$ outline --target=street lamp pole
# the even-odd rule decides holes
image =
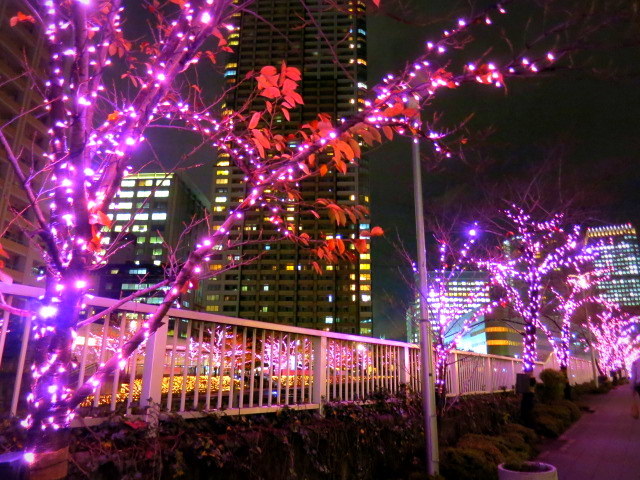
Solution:
[[[427,269],[422,188],[422,179],[420,157],[420,147],[418,137],[414,137],[412,143],[412,154],[414,189],[414,199],[416,223],[419,284],[419,306],[421,361],[421,373],[424,421],[425,425],[426,459],[428,474],[434,476],[439,473],[439,463],[438,440],[434,380],[433,342],[431,328],[429,322],[426,298],[428,291]]]

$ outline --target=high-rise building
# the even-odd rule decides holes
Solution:
[[[159,265],[169,262],[167,245],[173,248],[178,247],[179,251],[186,251],[198,241],[197,233],[207,231],[202,222],[198,225],[194,222],[203,219],[210,208],[210,204],[204,195],[181,175],[173,173],[138,173],[126,177],[121,181],[120,190],[108,210],[108,214],[114,223],[111,236],[105,236],[103,242],[108,244],[113,236],[126,232],[134,235],[136,246],[133,252],[125,254],[127,258],[117,259],[113,261],[123,261],[134,260]]]
[[[230,90],[226,98],[226,110],[238,111],[247,105],[255,86],[252,82],[242,82],[247,73],[268,65],[279,66],[282,61],[303,72],[299,91],[305,104],[292,110],[290,121],[279,115],[275,120],[275,128],[280,134],[295,131],[301,124],[316,119],[319,113],[329,114],[334,121],[361,108],[366,90],[366,27],[364,2],[354,0],[339,0],[329,8],[326,3],[315,0],[302,3],[297,0],[268,0],[256,2],[254,13],[239,12],[236,19],[237,31],[230,35],[229,43],[234,52],[226,65],[225,78]],[[247,213],[236,231],[245,240],[261,238],[263,243],[250,242],[231,250],[226,250],[212,261],[211,269],[220,269],[232,262],[252,261],[221,274],[212,282],[207,293],[207,309],[226,315],[335,331],[371,335],[372,329],[370,255],[364,253],[354,264],[329,266],[323,275],[314,274],[308,254],[303,248],[286,241],[263,242],[277,235],[266,211]],[[369,205],[367,159],[361,159],[358,169],[351,166],[345,175],[330,170],[326,176],[305,180],[300,187],[303,202],[311,202],[323,197],[344,205]],[[236,168],[226,152],[220,152],[214,171],[213,194],[214,225],[223,221],[227,215],[247,194],[242,172]],[[368,223],[338,228],[328,219],[299,215],[297,203],[285,204],[286,220],[313,238],[349,238],[370,227]],[[262,100],[257,99],[248,108],[263,109]]]
[[[121,182],[120,190],[107,211],[113,222],[110,235],[103,237],[104,247],[108,247],[116,236],[125,245],[109,257],[109,264],[98,271],[99,281],[96,287],[97,294],[116,298],[129,295],[134,291],[161,280],[163,276],[162,267],[171,262],[173,252],[177,261],[196,244],[208,228],[203,220],[211,205],[203,194],[181,175],[173,173],[139,173],[125,177]],[[192,309],[203,309],[201,292],[195,292],[183,298],[183,306]],[[154,300],[144,299],[149,304]]]
[[[606,299],[623,307],[640,307],[640,248],[636,230],[632,224],[626,224],[587,228],[586,234],[586,242],[595,252],[595,266],[604,273],[606,277],[599,281],[597,287],[597,292]]]
[[[47,57],[43,36],[38,34],[38,25],[30,22],[21,22],[14,27],[10,27],[10,19],[20,11],[26,11],[23,1],[8,0],[0,2],[0,90],[0,124],[4,125],[3,132],[19,159],[20,166],[25,172],[41,170],[44,164],[44,156],[48,141],[47,127],[40,117],[28,113],[43,102],[42,91],[36,83],[38,76],[46,67]],[[0,148],[0,232],[5,232],[0,239],[0,243],[10,258],[2,258],[5,264],[3,271],[12,277],[14,282],[33,284],[44,265],[37,249],[32,245],[21,229],[35,220],[33,213],[28,209],[29,202],[7,158],[4,149]],[[25,58],[36,75],[26,75]],[[37,175],[34,179],[34,189],[38,191],[41,178]]]
[[[456,320],[451,324],[445,334],[445,339],[449,340],[459,333],[465,322],[479,309],[486,305],[490,300],[490,291],[487,274],[482,272],[470,271],[451,272],[432,271],[428,273],[428,289],[433,292],[426,297],[430,320],[435,321],[438,314],[457,316]],[[406,313],[407,329],[407,341],[416,343],[420,341],[419,324],[419,298],[417,293],[414,303],[409,308]],[[444,292],[444,299],[440,300],[435,293],[434,282],[441,282],[439,290]],[[436,304],[437,301],[443,301],[444,305]],[[477,323],[482,323],[483,318],[479,318]]]

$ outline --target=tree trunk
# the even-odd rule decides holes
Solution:
[[[69,426],[71,418],[71,411],[65,403],[72,392],[69,383],[69,374],[75,367],[72,356],[73,332],[78,322],[84,294],[83,288],[77,288],[76,280],[80,276],[76,274],[72,277],[65,276],[60,280],[48,278],[46,293],[35,319],[32,335],[33,349],[34,353],[32,367],[31,394],[29,400],[28,430],[26,451],[30,474],[30,479],[52,480],[66,477],[68,468]],[[64,288],[55,288],[61,284]]]
[[[68,473],[69,447],[70,434],[69,429],[62,429],[40,437],[40,441],[43,449],[41,451],[40,446],[36,447],[34,460],[29,466],[29,480],[57,480],[66,478]]]

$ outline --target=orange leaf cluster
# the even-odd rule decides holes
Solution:
[[[35,23],[35,18],[31,15],[24,14],[23,12],[19,11],[18,10],[17,14],[10,19],[10,25],[11,27],[15,27],[18,23],[28,22],[33,23]]]
[[[0,258],[8,259],[9,259],[9,255],[4,249],[2,245],[0,243]],[[5,267],[5,261],[0,259],[0,269]]]
[[[361,205],[345,206],[339,205],[330,200],[321,198],[316,200],[316,203],[321,206],[326,208],[330,219],[339,226],[346,226],[348,223],[355,224],[366,218],[369,213],[367,207]]]
[[[504,83],[503,76],[501,73],[492,68],[487,64],[483,64],[476,68],[475,72],[475,78],[478,83],[487,84],[493,84],[497,82]]]

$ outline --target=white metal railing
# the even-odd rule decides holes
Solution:
[[[308,329],[171,308],[162,327],[134,353],[123,368],[112,375],[80,406],[80,416],[101,417],[119,408],[130,414],[152,402],[164,410],[185,414],[212,410],[238,414],[265,412],[288,406],[296,408],[319,408],[323,401],[357,401],[378,390],[397,391],[402,384],[420,390],[420,358],[418,345],[394,341]],[[136,326],[155,310],[155,305],[128,302],[98,321],[79,330],[74,347],[75,367],[72,374],[73,384],[80,385],[111,355],[125,342]],[[24,399],[28,390],[30,319],[0,311],[0,410],[15,415],[25,408]],[[451,395],[512,389],[521,363],[519,359],[454,351],[449,363],[447,385]],[[0,284],[0,291],[13,306],[34,312],[43,290],[34,286]],[[112,299],[94,297],[87,299],[86,316],[100,312],[117,302]],[[536,367],[538,372],[544,367],[540,362]]]

